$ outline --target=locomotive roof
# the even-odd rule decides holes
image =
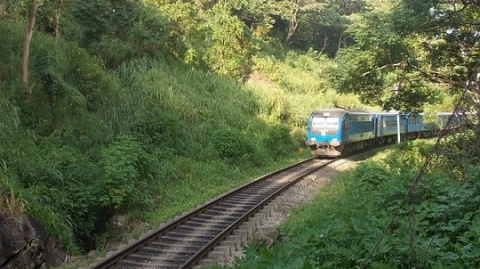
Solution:
[[[356,109],[352,109],[332,108],[326,108],[324,109],[320,109],[316,110],[311,113],[312,115],[331,116],[336,116],[340,115],[344,113],[373,113],[365,110]]]

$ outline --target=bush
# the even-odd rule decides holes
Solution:
[[[367,184],[366,188],[368,189],[373,188],[387,181],[392,178],[391,172],[383,166],[372,162],[363,162],[365,163],[360,163],[354,171],[353,179],[360,179],[363,184]]]
[[[40,140],[36,143],[29,143],[27,134],[18,133],[16,147],[2,147],[5,151],[0,151],[0,156],[6,159],[0,161],[4,166],[4,170],[14,175],[10,179],[12,186],[18,186],[16,197],[20,197],[26,206],[26,211],[48,229],[59,241],[63,245],[75,253],[79,245],[84,245],[94,237],[97,220],[97,211],[102,209],[102,205],[97,201],[101,190],[94,183],[101,175],[101,169],[91,157],[71,147],[59,145],[59,139],[55,138]],[[25,154],[30,158],[22,158]]]
[[[299,147],[298,142],[294,140],[290,134],[290,130],[288,126],[282,124],[278,124],[268,131],[267,136],[263,140],[263,144],[268,150],[268,151],[274,159],[279,159],[282,157],[286,156]]]
[[[183,134],[180,128],[181,119],[173,114],[161,113],[157,111],[150,112],[152,113],[147,113],[146,116],[135,123],[132,129],[136,138],[144,146],[148,153],[152,153],[159,149],[169,151],[178,151],[183,143]]]
[[[229,163],[238,166],[240,166],[252,164],[258,166],[262,163],[262,158],[260,158],[260,153],[258,149],[251,138],[247,138],[247,136],[243,134],[238,131],[229,129],[222,129],[213,134],[212,141],[215,151],[217,152],[217,156]]]
[[[104,170],[104,174],[101,180],[101,185],[105,192],[99,199],[105,207],[113,209],[117,211],[122,211],[128,208],[141,208],[151,204],[151,194],[145,190],[149,190],[150,182],[153,177],[150,167],[150,155],[146,153],[136,139],[130,135],[122,135],[111,145],[103,151],[100,162]]]

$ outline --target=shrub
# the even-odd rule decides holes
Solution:
[[[259,151],[253,141],[243,134],[238,131],[229,129],[222,129],[213,134],[212,141],[215,150],[220,158],[226,161],[231,164],[239,166],[247,164],[260,165],[262,160],[261,160]]]
[[[141,119],[135,123],[132,129],[136,137],[142,144],[146,148],[147,152],[151,153],[158,149],[167,150],[178,150],[183,143],[182,138],[182,134],[179,123],[181,119],[173,114],[159,113],[157,110],[151,113],[147,113],[146,117]]]
[[[101,180],[101,184],[105,192],[100,198],[104,206],[120,211],[130,208],[139,208],[151,204],[151,197],[148,192],[150,183],[153,176],[149,167],[151,161],[150,155],[146,153],[136,139],[130,135],[121,135],[114,143],[103,151],[100,162],[104,170],[104,174]]]
[[[290,134],[290,130],[288,126],[281,124],[277,124],[273,128],[269,130],[266,136],[263,140],[263,144],[268,150],[268,151],[274,159],[278,159],[287,155],[298,148],[298,142],[294,140]]]
[[[366,188],[374,187],[388,180],[392,177],[391,171],[387,170],[384,166],[371,162],[366,162],[359,164],[357,168],[355,169],[354,174],[351,178],[357,179],[361,179],[361,181],[370,185]]]

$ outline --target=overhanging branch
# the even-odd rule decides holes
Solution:
[[[384,65],[375,70],[382,70],[388,67],[397,67],[402,65],[402,63],[396,63],[394,64],[390,64]],[[362,74],[362,76],[365,76],[373,72],[374,70],[369,70],[371,71],[368,71]]]

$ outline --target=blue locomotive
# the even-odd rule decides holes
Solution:
[[[413,114],[393,112],[371,112],[359,110],[349,110],[337,108],[314,110],[310,115],[307,122],[307,135],[305,144],[309,146],[313,155],[320,156],[328,156],[333,157],[363,149],[374,145],[378,145],[390,143],[403,137],[413,138],[422,137],[429,137],[435,134],[437,128],[432,125],[424,124],[424,114]],[[446,114],[438,115],[444,117]]]
[[[310,146],[312,154],[320,156],[339,156],[344,152],[348,152],[354,149],[358,149],[365,146],[368,142],[375,138],[373,114],[366,111],[352,111],[334,108],[335,109],[323,109],[312,112],[308,119],[307,128],[307,136],[306,145]]]

